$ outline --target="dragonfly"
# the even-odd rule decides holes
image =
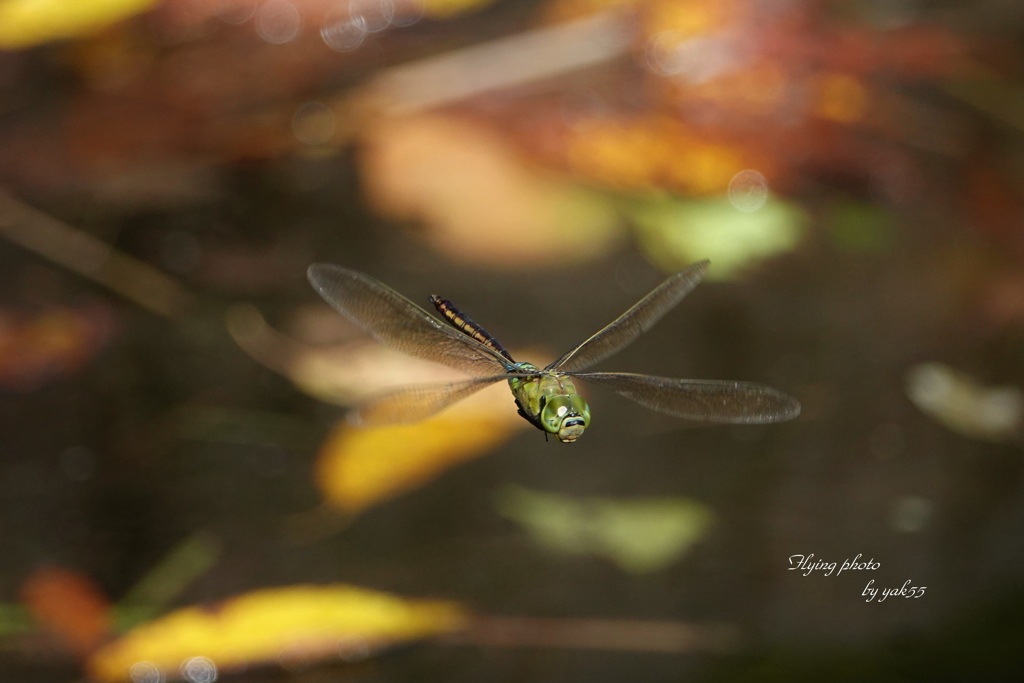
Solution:
[[[443,384],[413,385],[384,392],[357,406],[348,418],[357,425],[374,426],[414,422],[425,418],[502,379],[508,383],[520,415],[533,426],[567,444],[577,441],[591,423],[591,409],[576,388],[576,380],[606,388],[651,410],[698,422],[741,424],[762,424],[791,420],[800,414],[798,400],[768,385],[742,381],[680,379],[621,372],[594,372],[587,369],[629,345],[661,319],[702,281],[710,262],[703,259],[670,276],[620,316],[544,368],[514,360],[509,352],[493,337],[449,301],[433,294],[429,300],[439,315],[433,315],[378,280],[360,272],[332,264],[311,264],[307,273],[310,283],[325,301],[380,342],[406,354],[441,363],[470,375],[469,379]]]

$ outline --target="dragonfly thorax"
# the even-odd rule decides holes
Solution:
[[[541,430],[554,435],[563,443],[572,443],[580,437],[590,422],[590,408],[577,391],[570,377],[564,374],[551,371],[540,371],[530,363],[517,363],[516,372],[538,372],[535,377],[517,377],[509,379],[509,385],[515,397],[521,415]]]

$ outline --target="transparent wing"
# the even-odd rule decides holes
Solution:
[[[414,422],[424,419],[495,382],[514,376],[531,376],[518,373],[480,377],[444,385],[419,385],[395,389],[371,398],[357,407],[355,411],[349,414],[348,421],[361,426],[381,426]]]
[[[386,285],[359,272],[328,264],[312,264],[307,271],[308,278],[313,287],[331,306],[368,332],[381,343],[408,354],[441,363],[474,375],[493,375],[508,368],[507,362],[496,352],[439,320]]]
[[[710,262],[703,260],[693,264],[671,276],[612,322],[545,368],[569,372],[584,369],[617,352],[632,342],[656,323],[701,282]]]
[[[571,375],[591,383],[601,385],[648,408],[674,416],[692,420],[719,423],[756,424],[786,421],[800,415],[800,405],[797,400],[769,386],[754,383],[734,381],[678,379],[627,373],[575,373]]]

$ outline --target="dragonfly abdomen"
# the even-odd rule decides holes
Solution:
[[[457,329],[484,345],[492,349],[511,362],[515,362],[507,351],[493,336],[463,313],[450,301],[432,294],[429,298],[431,303],[444,319]]]

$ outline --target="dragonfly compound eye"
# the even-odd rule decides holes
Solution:
[[[570,401],[567,396],[548,396],[546,401],[542,400],[540,418],[545,430],[553,434],[557,434],[561,426],[563,420],[573,409]]]
[[[578,439],[589,423],[589,409],[586,404],[578,395],[566,396],[552,396],[543,406],[540,417],[546,431],[556,435],[561,442],[572,442]]]

